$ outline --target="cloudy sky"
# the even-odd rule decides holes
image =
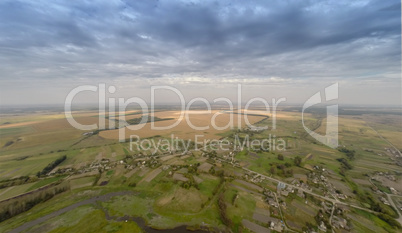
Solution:
[[[209,99],[220,97],[236,98],[237,84],[242,84],[242,102],[255,96],[267,99],[285,97],[289,103],[302,103],[315,93],[334,83],[339,83],[339,102],[354,104],[401,104],[401,6],[399,0],[391,1],[338,1],[281,1],[206,1],[119,1],[115,0],[93,1],[34,1],[2,0],[0,4],[0,105],[63,103],[68,93],[76,86],[105,84],[116,86],[116,92],[110,96],[127,98],[137,96],[149,101],[150,85],[170,85],[180,90],[187,100],[196,97],[205,97]],[[96,102],[95,93],[83,93],[76,97],[76,102]],[[175,101],[175,96],[168,94],[158,96],[161,102]]]

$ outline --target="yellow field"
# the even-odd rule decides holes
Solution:
[[[203,111],[187,111],[188,117],[188,122],[185,117],[173,128],[160,130],[151,128],[151,123],[144,124],[142,128],[137,130],[131,130],[125,127],[125,138],[129,138],[132,135],[137,135],[143,138],[151,137],[157,135],[168,137],[173,134],[181,139],[194,139],[195,135],[204,135],[202,139],[217,139],[223,137],[217,134],[219,134],[239,126],[238,121],[239,123],[238,117],[242,117],[240,121],[242,127],[246,127],[246,120],[243,115],[231,114],[215,110],[210,113]],[[174,124],[180,119],[180,111],[166,111],[164,112],[159,112],[155,113],[155,117],[164,118],[175,118],[172,120],[158,121],[153,123],[157,127],[167,127]],[[100,136],[107,139],[119,139],[119,129],[115,130],[109,130],[100,132]],[[217,129],[213,127],[212,120],[214,114],[217,114],[214,120],[217,127],[225,127],[230,121],[231,115],[233,118],[232,128],[230,125],[224,129]],[[248,121],[252,124],[265,118],[261,116],[247,116]],[[198,130],[194,130],[191,126],[191,124],[197,127],[209,127],[208,129]],[[141,115],[132,115],[126,119],[137,118]]]
[[[45,122],[56,119],[65,119],[65,113],[60,113],[44,112],[42,113],[17,114],[1,114],[0,121],[0,128],[9,128],[30,125],[41,122]],[[95,111],[88,112],[80,111],[75,111],[77,112],[72,112],[73,117],[89,117],[96,116],[99,114]],[[7,121],[7,124],[3,124],[6,123]],[[129,111],[126,112],[129,113]]]

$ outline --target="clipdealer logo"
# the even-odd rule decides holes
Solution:
[[[220,112],[213,114],[209,125],[203,126],[195,126],[191,121],[189,115],[189,111],[196,102],[205,104],[207,113],[212,114],[211,103],[206,99],[201,97],[193,98],[186,104],[184,96],[177,88],[170,86],[151,86],[151,97],[150,106],[142,99],[138,97],[124,98],[108,98],[108,106],[106,106],[106,92],[110,94],[114,94],[117,89],[113,86],[109,86],[106,91],[106,83],[101,83],[97,86],[93,85],[84,85],[74,88],[66,97],[64,108],[66,118],[71,125],[77,129],[84,130],[96,130],[117,129],[119,132],[119,141],[123,142],[128,138],[134,137],[126,134],[126,129],[133,131],[139,130],[149,122],[151,126],[151,130],[166,130],[174,128],[184,120],[193,130],[198,131],[206,130],[212,127],[217,130],[225,130],[237,127],[242,129],[242,120],[244,120],[246,126],[250,128],[254,127],[249,121],[247,115],[247,111],[252,103],[258,102],[264,106],[266,114],[270,116],[272,122],[271,129],[276,130],[276,112],[279,104],[286,101],[286,98],[272,99],[270,104],[263,98],[257,97],[250,99],[245,105],[243,109],[241,105],[242,95],[242,86],[238,83],[237,92],[237,106],[230,99],[223,97],[214,99],[212,103],[222,103],[226,104],[229,110],[224,112],[231,114],[229,120],[225,126],[217,126],[216,119]],[[315,105],[323,103],[321,96],[321,92],[317,92],[304,103],[302,110],[302,124],[305,131],[318,141],[332,148],[338,147],[338,104],[331,105],[326,107],[326,135],[321,135],[309,129],[305,124],[304,114],[307,109]],[[158,90],[170,91],[176,94],[180,100],[180,114],[176,121],[167,126],[156,126],[154,121],[155,99],[155,95]],[[72,105],[74,97],[85,91],[98,92],[98,107],[99,111],[98,124],[84,125],[77,122],[72,115]],[[141,110],[141,121],[137,124],[131,125],[126,122],[126,109],[131,104],[138,104]],[[325,88],[325,101],[329,101],[338,99],[338,82]],[[116,122],[110,119],[117,118],[120,126],[116,128]],[[108,127],[106,127],[106,114],[109,118]],[[234,117],[237,117],[237,125],[234,121]],[[118,110],[116,114],[116,106]]]

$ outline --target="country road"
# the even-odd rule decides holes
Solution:
[[[372,213],[378,213],[374,211],[363,207],[362,207],[347,203],[334,199],[330,198],[320,195],[308,190],[296,186],[277,179],[270,177],[264,175],[248,169],[246,168],[242,168],[243,170],[260,175],[260,176],[272,181],[279,182],[283,183],[295,189],[299,189],[309,194],[320,198],[331,202],[334,204],[343,205],[348,206],[366,211]]]
[[[335,199],[323,196],[315,193],[309,190],[307,190],[285,182],[281,180],[276,179],[251,170],[244,167],[240,168],[248,172],[253,173],[265,178],[266,179],[276,182],[280,182],[285,184],[295,189],[299,189],[303,191],[304,192],[322,199],[333,203],[334,204],[343,205],[366,211],[372,213],[378,213],[378,212],[362,207],[352,204],[343,202],[338,200],[339,199]],[[222,160],[218,158],[221,162],[225,162],[228,163],[227,161],[223,160]]]
[[[387,197],[388,201],[395,210],[396,210],[399,217],[399,218],[395,219],[402,225],[402,215],[401,213],[395,204],[392,199],[392,196],[398,197],[402,197],[401,196],[392,194],[389,194],[384,192],[384,193]],[[371,180],[371,178],[369,178],[369,182],[375,187],[378,189],[377,185],[374,184]]]
[[[392,196],[399,197],[401,196],[391,194],[387,194],[386,192],[386,196],[387,196],[389,202],[392,206],[397,212],[399,216],[398,220],[397,218],[396,220],[402,225],[402,215],[400,211],[397,207],[392,199]]]
[[[334,199],[330,198],[317,194],[305,189],[293,185],[277,179],[270,177],[264,175],[246,168],[242,168],[243,170],[260,175],[260,176],[272,181],[279,182],[283,183],[292,187],[295,189],[299,189],[309,194],[320,198],[329,201],[333,203],[333,205],[337,204],[339,205],[343,205],[366,211],[372,213],[378,213],[378,212],[362,207],[353,204],[342,202],[337,199]],[[391,197],[393,196],[400,197],[402,197],[398,195],[386,194],[388,199],[391,204],[393,208],[395,208],[399,216],[400,217],[396,219],[402,226],[402,215],[394,203]]]
[[[380,138],[386,142],[397,151],[400,156],[402,156],[402,154],[399,150],[399,149],[394,146],[391,142],[386,139],[376,130],[372,127],[367,124],[367,126],[373,130]]]

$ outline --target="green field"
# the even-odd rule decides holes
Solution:
[[[380,121],[381,116],[369,114],[359,116],[341,115],[339,119],[339,145],[355,152],[354,159],[347,159],[344,153],[316,142],[304,130],[300,123],[300,112],[282,112],[277,121],[277,130],[271,129],[272,117],[261,121],[256,126],[269,126],[268,130],[250,133],[244,129],[224,131],[220,135],[233,139],[235,134],[253,139],[261,139],[273,136],[284,139],[287,144],[286,151],[249,151],[245,149],[236,153],[234,157],[239,166],[206,157],[203,151],[194,151],[187,155],[175,154],[165,160],[161,150],[154,156],[141,156],[139,151],[129,151],[130,144],[102,138],[98,135],[83,135],[81,131],[72,128],[58,114],[36,115],[31,119],[26,116],[3,118],[8,128],[0,128],[0,144],[10,144],[0,149],[0,181],[8,183],[23,176],[32,177],[29,183],[8,186],[0,189],[0,199],[5,200],[56,182],[68,182],[69,190],[35,206],[26,212],[0,223],[0,231],[5,231],[74,203],[103,193],[124,190],[134,191],[135,195],[122,195],[96,205],[82,206],[35,226],[31,231],[62,232],[87,232],[91,231],[120,232],[139,232],[140,228],[133,222],[128,223],[106,220],[103,208],[111,215],[117,217],[130,216],[143,218],[149,226],[164,229],[186,225],[195,229],[202,227],[224,230],[230,228],[233,232],[250,231],[241,224],[244,219],[259,224],[253,217],[255,211],[267,210],[273,218],[281,220],[281,211],[287,226],[295,230],[308,225],[317,228],[316,215],[321,207],[319,198],[310,197],[302,198],[293,193],[286,197],[279,195],[280,209],[270,206],[265,200],[261,190],[268,189],[276,192],[277,183],[268,180],[252,181],[242,167],[287,183],[300,179],[307,183],[317,195],[326,195],[326,186],[312,183],[311,174],[319,173],[325,175],[335,191],[348,196],[343,202],[367,208],[376,203],[389,215],[397,216],[392,208],[381,203],[379,194],[372,191],[373,187],[368,178],[380,172],[387,172],[397,179],[386,183],[374,182],[380,190],[390,194],[389,185],[397,187],[402,178],[399,167],[390,158],[391,154],[384,149],[391,147],[390,143],[399,147],[397,137],[401,135],[402,130],[396,119],[389,115],[390,124]],[[344,216],[356,232],[381,232],[394,230],[390,224],[376,216],[350,207]],[[325,118],[312,114],[307,114],[306,125],[320,133],[325,132]],[[68,157],[52,171],[60,173],[35,179],[37,173],[57,159],[64,155]],[[212,172],[189,171],[192,166],[198,166],[207,162],[214,168]],[[97,119],[88,113],[77,114],[86,122]],[[345,170],[340,162],[340,158],[346,158],[352,169]],[[175,180],[173,175],[177,171],[189,181]],[[219,151],[216,156],[222,159],[229,152]],[[301,157],[301,165],[294,164],[297,157]],[[225,209],[219,204],[223,200]]]

